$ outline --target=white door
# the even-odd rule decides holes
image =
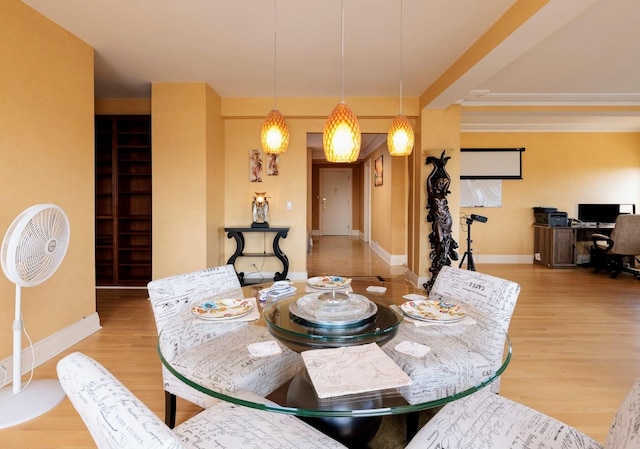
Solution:
[[[320,169],[320,203],[319,207],[320,215],[321,231],[322,235],[351,235],[351,221],[352,205],[351,198],[352,194],[351,177],[351,169]]]

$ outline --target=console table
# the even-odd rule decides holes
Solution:
[[[279,244],[281,238],[286,238],[290,227],[226,227],[224,228],[228,238],[233,238],[236,243],[236,249],[233,255],[228,259],[227,263],[235,266],[235,262],[238,257],[275,257],[279,259],[283,267],[283,271],[275,273],[274,281],[285,280],[287,277],[289,266],[288,258],[282,251]],[[245,253],[245,240],[244,233],[256,233],[273,234],[273,240],[272,244],[273,252],[271,253],[264,252],[260,253]],[[240,282],[242,286],[251,284],[244,279],[245,273],[236,271]]]

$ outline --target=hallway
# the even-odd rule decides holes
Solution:
[[[404,274],[407,270],[406,266],[389,265],[380,256],[370,249],[369,245],[358,237],[348,236],[313,236],[313,245],[307,256],[307,270],[309,277],[324,275],[339,275],[352,278],[359,278],[374,277],[381,281],[397,278],[404,279]]]

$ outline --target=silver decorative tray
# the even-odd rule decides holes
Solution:
[[[378,309],[376,304],[364,296],[359,294],[333,291],[329,292],[307,294],[289,305],[290,314],[295,318],[302,321],[302,324],[318,327],[344,327],[362,325],[375,319]]]

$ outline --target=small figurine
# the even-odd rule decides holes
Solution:
[[[252,212],[253,220],[252,227],[268,227],[268,217],[269,205],[267,199],[266,192],[256,192],[252,204]]]

